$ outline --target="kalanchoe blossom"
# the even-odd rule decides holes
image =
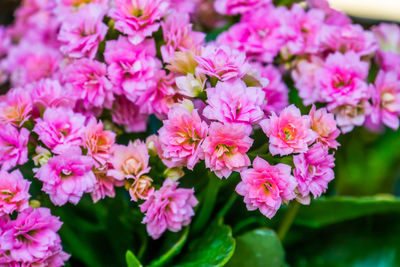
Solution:
[[[224,45],[219,46],[211,45],[207,45],[203,50],[199,56],[194,56],[194,58],[198,64],[195,72],[217,78],[222,81],[227,81],[229,80],[242,78],[248,71],[250,69],[250,65],[246,61],[246,57],[244,53],[240,52],[229,47]]]
[[[55,266],[53,267],[63,266],[65,261],[69,259],[69,255],[62,250],[61,241],[57,232],[60,228],[62,224],[57,217],[51,215],[49,208],[39,208],[35,209],[29,208],[21,212],[16,219],[12,221],[0,222],[0,232],[2,232],[0,239],[0,252],[4,250],[4,255],[0,255],[0,263],[7,263],[6,266]]]
[[[148,115],[140,113],[140,107],[131,102],[123,96],[118,96],[115,101],[111,113],[112,119],[115,123],[123,125],[126,132],[141,132],[145,131],[147,127]]]
[[[221,14],[228,15],[235,15],[240,14],[261,8],[262,6],[271,2],[271,0],[217,0],[214,2],[214,6],[217,12]]]
[[[111,149],[111,154],[110,163],[112,167],[108,171],[108,175],[113,177],[118,180],[121,181],[125,179],[135,179],[149,172],[150,168],[148,165],[149,161],[149,157],[146,144],[139,140],[135,140],[134,142],[130,142],[127,146],[115,144]]]
[[[21,212],[23,210],[29,207],[29,199],[30,195],[29,192],[30,182],[24,179],[20,171],[15,169],[13,172],[9,173],[5,171],[0,171],[0,217],[6,214],[10,214],[15,211]]]
[[[83,115],[76,113],[69,109],[61,108],[47,108],[43,115],[43,118],[39,118],[36,120],[36,124],[33,131],[38,134],[40,140],[55,153],[59,154],[73,146],[78,146],[82,145],[82,139],[83,135],[85,118]]]
[[[322,108],[317,110],[315,106],[313,105],[310,111],[309,115],[311,119],[311,129],[318,134],[317,141],[322,143],[322,144],[327,146],[327,147],[336,149],[340,145],[336,140],[340,133],[339,129],[337,127],[336,122],[332,113],[328,113],[326,109]]]
[[[96,181],[92,168],[94,163],[90,157],[81,155],[80,152],[80,148],[72,148],[74,149],[65,150],[63,154],[53,157],[48,160],[47,164],[35,170],[35,177],[43,182],[42,190],[49,195],[52,202],[57,206],[61,206],[68,202],[75,204],[78,203],[84,193],[88,193],[92,191]]]
[[[115,197],[115,191],[114,187],[117,186],[122,186],[124,183],[115,179],[115,178],[108,175],[107,172],[107,167],[103,166],[99,169],[95,168],[93,171],[96,179],[92,192],[90,193],[93,201],[95,203],[99,201],[100,199],[104,199],[106,196],[111,198]]]
[[[288,165],[280,163],[276,165],[271,165],[262,158],[256,157],[253,162],[253,168],[242,171],[241,176],[242,181],[236,186],[236,192],[240,195],[244,196],[244,201],[248,210],[254,210],[259,209],[262,214],[269,218],[272,218],[280,207],[282,203],[296,198],[295,189],[297,185],[295,178],[291,174],[291,167]]]
[[[95,107],[111,108],[113,99],[112,86],[111,82],[106,77],[107,72],[105,64],[95,60],[85,59],[79,59],[81,60],[76,60],[64,70],[64,77],[63,79],[66,84],[66,88],[70,90],[79,100],[81,100],[86,108]]]
[[[379,48],[376,54],[376,58],[377,62],[382,69],[386,71],[395,71],[400,74],[400,27],[396,24],[392,24],[382,23],[377,26],[372,27],[372,31],[379,44]]]
[[[32,100],[30,95],[28,91],[22,88],[16,88],[10,90],[6,95],[4,100],[0,100],[0,123],[6,124],[10,122],[13,126],[20,127],[30,118],[32,109]]]
[[[130,185],[128,190],[131,197],[131,200],[136,202],[140,199],[144,200],[148,199],[148,197],[152,195],[154,191],[154,187],[152,187],[152,183],[153,181],[149,176],[143,175],[134,180],[132,184]]]
[[[250,148],[253,142],[253,140],[249,137],[250,129],[244,125],[238,124],[225,124],[213,122],[210,126],[208,135],[201,146],[204,154],[205,163],[206,167],[210,169],[220,178],[228,178],[233,171],[240,172],[251,164],[249,157],[246,154]]]
[[[109,16],[115,20],[115,29],[127,35],[131,43],[136,45],[143,41],[146,37],[151,36],[153,32],[157,31],[160,25],[159,21],[166,13],[169,4],[167,0],[115,0],[114,8],[110,9]]]
[[[335,166],[334,161],[334,156],[329,153],[329,148],[320,143],[317,143],[309,149],[306,153],[293,156],[293,162],[295,166],[293,173],[297,181],[298,185],[297,189],[300,195],[299,194],[300,201],[309,203],[309,194],[312,193],[314,198],[321,196],[322,193],[326,191],[329,182],[334,179],[334,173],[332,168]]]
[[[262,109],[264,103],[265,95],[264,91],[259,87],[247,87],[245,83],[241,80],[235,80],[228,82],[218,82],[215,88],[207,88],[207,94],[208,98],[207,100],[208,106],[206,106],[203,112],[204,116],[211,120],[215,120],[226,123],[240,123],[248,125],[257,123],[264,118],[264,113]]]
[[[366,117],[371,113],[371,106],[368,100],[362,100],[355,105],[345,105],[339,106],[331,111],[335,114],[337,124],[340,128],[342,133],[346,133],[352,131],[355,126],[361,126],[365,123]]]
[[[163,121],[163,126],[159,131],[159,140],[162,153],[161,158],[163,160],[164,164],[171,168],[172,167],[186,166],[190,169],[192,169],[198,161],[202,154],[201,145],[208,132],[208,125],[200,118],[196,109],[190,111],[183,107],[178,106],[171,109],[168,114],[168,119]]]
[[[194,195],[194,190],[192,189],[177,188],[179,182],[175,182],[170,179],[166,179],[161,188],[153,193],[140,207],[142,212],[145,212],[145,216],[142,223],[146,224],[147,231],[153,239],[158,239],[166,229],[175,232],[180,231],[182,227],[190,224],[191,218],[194,214],[193,207],[197,205],[198,201]]]
[[[391,128],[395,130],[399,128],[400,104],[400,78],[397,73],[393,72],[389,72],[379,71],[379,72],[375,80],[375,84],[372,88],[373,91],[372,96],[372,102],[371,119],[372,123],[378,125],[382,123]]]
[[[324,11],[325,15],[325,23],[329,25],[333,25],[342,26],[350,24],[351,22],[350,18],[345,14],[344,13],[334,9],[330,7],[330,6],[327,0],[307,0],[307,5],[311,8],[315,8]]]
[[[58,20],[62,21],[67,17],[74,13],[77,13],[80,9],[85,7],[86,5],[93,4],[91,5],[96,4],[100,6],[103,10],[107,10],[109,7],[109,0],[56,0],[56,6],[54,10],[55,15],[56,15]]]
[[[27,129],[23,128],[19,130],[10,124],[0,124],[0,169],[6,171],[18,165],[21,165],[27,162],[28,158],[28,150],[27,146],[29,138],[30,133]]]
[[[279,116],[274,113],[272,113],[270,117],[260,122],[262,129],[269,139],[269,150],[272,155],[276,155],[278,154],[282,156],[288,155],[294,153],[303,153],[308,150],[308,146],[317,138],[317,134],[311,129],[311,118],[307,115],[302,116],[300,110],[293,105],[290,105],[281,112]]]
[[[99,44],[106,36],[108,28],[102,21],[104,14],[104,10],[100,5],[94,4],[89,4],[84,7],[79,9],[79,10],[76,14],[72,14],[63,21],[58,38],[63,44],[60,48],[62,52],[70,57],[75,58],[87,57],[92,59],[95,57]]]

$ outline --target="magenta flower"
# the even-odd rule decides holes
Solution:
[[[84,7],[79,9],[76,14],[72,14],[66,18],[63,22],[57,39],[64,44],[59,48],[62,52],[70,57],[75,58],[87,57],[91,59],[95,57],[99,44],[106,36],[108,28],[102,21],[104,16],[104,11],[101,5],[93,4],[89,4]]]
[[[67,17],[74,13],[76,13],[87,5],[91,5],[96,4],[102,8],[103,10],[107,10],[109,7],[109,0],[57,0],[56,3],[57,6],[54,8],[54,12],[57,17],[58,20],[62,21]]]
[[[170,179],[166,179],[161,188],[153,193],[140,207],[142,212],[145,212],[145,216],[142,223],[146,224],[147,231],[153,239],[158,239],[166,229],[176,232],[182,229],[182,227],[190,224],[191,218],[194,214],[193,207],[197,205],[198,201],[194,195],[194,190],[192,189],[177,188],[179,182],[175,182]]]
[[[85,59],[75,60],[72,64],[68,65],[64,71],[64,80],[67,88],[70,87],[72,92],[81,100],[86,108],[95,107],[100,107],[111,108],[112,102],[114,98],[113,95],[111,82],[107,79],[106,74],[107,73],[106,64],[97,61],[84,58]]]
[[[240,124],[225,124],[213,122],[210,126],[209,131],[209,135],[205,139],[202,145],[206,167],[210,169],[220,178],[228,178],[233,171],[240,172],[251,164],[249,157],[246,154],[252,145],[253,141],[249,136],[250,132],[250,129],[244,125]]]
[[[311,124],[311,118],[307,115],[302,116],[299,109],[292,104],[281,112],[279,116],[274,113],[272,113],[270,117],[260,122],[262,129],[269,139],[269,150],[272,155],[276,155],[278,154],[282,156],[288,155],[294,153],[303,153],[308,150],[308,146],[317,139],[317,134],[310,128]]]
[[[148,115],[140,113],[140,107],[131,102],[123,96],[118,96],[114,103],[113,108],[111,112],[113,122],[120,124],[124,126],[126,132],[141,132],[145,131],[147,127]]]
[[[111,176],[120,181],[127,179],[136,179],[145,174],[149,172],[151,168],[148,166],[149,162],[149,156],[146,144],[138,139],[133,142],[129,142],[127,146],[115,144],[113,146],[111,149],[111,157],[109,161],[112,167],[108,169],[107,175]]]
[[[43,118],[36,119],[36,124],[33,131],[38,134],[40,140],[55,153],[63,153],[63,151],[68,149],[72,146],[78,146],[82,145],[82,137],[84,130],[85,117],[83,115],[76,113],[69,109],[61,108],[47,108],[43,115]]]
[[[16,211],[20,212],[25,209],[29,207],[29,197],[30,199],[29,189],[31,182],[25,180],[19,170],[14,170],[13,172],[9,173],[5,171],[0,171],[0,217],[6,214],[10,214]]]
[[[245,13],[259,8],[263,5],[268,4],[272,1],[270,0],[217,0],[214,2],[214,6],[217,12],[221,14],[228,15],[235,15]]]
[[[0,236],[0,253],[3,249],[5,257],[0,254],[0,263],[3,259],[10,266],[55,266],[53,267],[63,266],[65,261],[69,258],[68,254],[62,251],[61,241],[57,232],[60,228],[62,224],[58,218],[51,215],[49,208],[35,208],[37,209],[28,208],[21,212],[15,220],[0,224],[0,232],[4,231]]]
[[[272,218],[280,207],[283,201],[288,201],[296,198],[295,189],[297,185],[295,178],[291,174],[291,166],[284,164],[278,164],[273,166],[263,159],[258,157],[256,157],[253,162],[253,168],[242,171],[241,176],[242,181],[236,186],[236,192],[240,195],[244,196],[244,201],[248,210],[254,210],[259,209],[262,214],[269,218]]]
[[[61,206],[68,202],[72,203],[76,205],[79,201],[84,193],[88,193],[92,191],[96,181],[96,179],[92,170],[94,163],[90,157],[81,155],[80,148],[75,148],[73,149],[65,150],[63,154],[50,158],[45,165],[35,170],[35,177],[43,182],[42,190],[50,196],[50,198],[54,205]]]
[[[21,128],[19,132],[17,128],[16,128],[10,124],[0,124],[0,164],[1,170],[5,171],[9,170],[15,166],[24,164],[28,159],[28,149],[27,147],[29,139],[30,132],[25,128]]]
[[[368,87],[365,80],[368,74],[369,66],[368,62],[361,61],[360,57],[353,52],[348,52],[342,55],[339,51],[328,56],[323,67],[317,70],[316,75],[317,80],[316,82],[320,89],[321,99],[329,103],[328,108],[330,110],[340,105],[346,104],[355,105],[362,99],[368,98],[369,94],[368,91]]]
[[[114,8],[110,9],[109,16],[115,20],[115,29],[127,35],[128,35],[129,40],[132,44],[136,45],[143,41],[146,37],[151,36],[153,32],[157,31],[160,25],[159,22],[166,13],[169,3],[168,1],[164,0],[115,0]]]
[[[250,65],[246,62],[246,58],[245,54],[236,50],[232,49],[227,46],[223,45],[219,46],[211,45],[207,45],[203,50],[200,56],[194,56],[194,58],[198,64],[196,68],[196,72],[213,77],[215,77],[220,80],[225,81],[242,78],[250,69]]]
[[[226,123],[243,123],[247,125],[258,123],[264,117],[264,113],[262,109],[264,102],[265,94],[260,87],[247,87],[245,83],[241,80],[236,80],[228,82],[218,82],[215,88],[207,88],[207,94],[208,98],[207,100],[208,106],[206,106],[203,112],[204,116],[211,120],[215,120]]]
[[[309,149],[306,153],[293,156],[293,161],[295,165],[293,172],[298,184],[297,188],[300,195],[300,199],[303,199],[303,202],[309,202],[309,194],[312,193],[314,198],[319,197],[322,193],[326,191],[329,182],[334,179],[334,173],[332,168],[335,166],[334,161],[335,160],[333,155],[329,153],[329,148],[320,143],[317,143]]]
[[[179,106],[171,109],[168,114],[168,119],[163,121],[163,126],[159,131],[159,139],[162,152],[162,161],[169,167],[187,166],[191,171],[198,161],[201,155],[201,145],[208,132],[208,127],[207,123],[201,120],[196,109],[191,111]]]
[[[336,140],[340,133],[339,129],[337,127],[336,122],[332,113],[328,113],[325,108],[321,108],[317,110],[315,106],[313,105],[310,111],[309,115],[311,119],[311,129],[318,134],[317,141],[322,143],[322,144],[327,146],[327,147],[336,149],[340,144]]]
[[[4,101],[0,99],[0,123],[7,124],[9,123],[16,127],[20,127],[30,118],[32,109],[32,100],[30,95],[28,91],[22,88],[14,88],[7,92]]]
[[[333,25],[342,26],[346,25],[351,24],[351,21],[349,17],[344,13],[334,9],[330,7],[330,6],[327,0],[306,0],[307,5],[311,8],[316,8],[321,10],[324,11],[325,15],[325,23],[329,25]]]
[[[382,123],[396,131],[399,127],[400,105],[400,79],[397,73],[393,72],[385,72],[381,70],[376,77],[372,95],[372,100],[373,104],[371,112],[371,121],[375,124],[379,125]]]

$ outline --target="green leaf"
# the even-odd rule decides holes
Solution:
[[[143,266],[133,253],[132,251],[128,250],[127,249],[126,256],[126,262],[128,267],[141,267]]]
[[[171,234],[167,237],[171,237],[165,241],[165,246],[168,247],[166,252],[162,254],[159,258],[151,262],[150,267],[163,266],[170,262],[173,258],[174,257],[179,254],[187,239],[189,231],[189,227],[187,227],[181,232],[183,233],[169,233]]]
[[[266,228],[261,228],[246,233],[240,236],[236,240],[236,245],[235,252],[226,266],[233,267],[240,267],[245,266],[260,267],[269,266],[280,267],[285,265],[283,246],[274,231]]]
[[[205,232],[198,238],[189,243],[188,249],[176,266],[222,266],[226,264],[232,256],[235,248],[235,241],[232,236],[231,227],[222,224],[222,219],[218,222],[215,222],[209,226]]]
[[[358,218],[364,216],[381,213],[392,212],[400,212],[400,198],[395,198],[390,195],[381,195],[383,196],[365,197],[342,197],[322,198],[315,200],[308,206],[302,206],[295,220],[295,224],[316,228],[343,221]]]

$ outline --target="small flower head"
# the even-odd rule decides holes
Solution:
[[[270,4],[271,0],[217,0],[214,2],[214,6],[217,12],[221,14],[228,15],[235,15],[245,13],[250,11],[255,10],[266,4]]]
[[[24,89],[20,88],[16,88],[9,91],[5,97],[4,101],[0,101],[0,122],[5,124],[10,123],[14,126],[19,127],[21,126],[30,118],[32,109],[32,100],[30,94]]]
[[[0,171],[0,217],[6,214],[10,214],[15,211],[20,212],[25,209],[28,208],[30,195],[29,192],[30,182],[24,179],[20,171],[15,169],[13,172],[9,173],[5,171]]]
[[[6,171],[18,165],[24,164],[28,159],[28,149],[27,147],[29,139],[30,133],[26,128],[22,128],[19,130],[10,124],[0,124],[0,165],[1,169]]]
[[[340,133],[339,129],[337,127],[336,122],[332,113],[328,113],[326,109],[322,108],[317,110],[313,105],[310,111],[311,125],[312,130],[318,134],[317,140],[323,144],[331,148],[337,149],[339,144],[336,140]]]
[[[133,103],[123,96],[118,96],[115,101],[111,113],[112,119],[115,123],[123,125],[126,132],[141,132],[145,131],[147,127],[148,115],[140,113],[140,107]]]
[[[144,200],[148,199],[148,197],[152,195],[155,189],[151,186],[153,181],[149,176],[143,175],[133,180],[135,181],[130,185],[128,190],[131,197],[131,200],[136,202],[140,199]]]

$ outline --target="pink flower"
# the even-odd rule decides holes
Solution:
[[[21,165],[28,161],[28,149],[27,147],[30,133],[26,128],[21,128],[19,132],[17,128],[16,128],[10,124],[0,124],[0,162],[1,170],[6,171],[18,165]]]
[[[111,18],[115,20],[115,29],[127,35],[128,35],[129,40],[132,44],[136,45],[143,41],[146,37],[151,36],[153,32],[157,31],[160,25],[159,22],[166,13],[169,3],[165,0],[115,0],[115,7],[110,10],[109,15]]]
[[[5,171],[0,171],[0,217],[6,214],[10,214],[16,211],[20,212],[25,209],[29,207],[29,197],[30,199],[29,189],[31,182],[25,180],[19,170],[14,170],[13,172],[9,173]]]
[[[148,166],[149,162],[149,156],[146,144],[138,139],[133,142],[129,142],[127,146],[115,144],[113,146],[111,149],[111,157],[109,161],[112,167],[108,170],[107,174],[111,176],[120,181],[127,179],[136,179],[141,176],[149,172],[151,168]]]
[[[197,51],[204,42],[205,34],[201,32],[196,32],[192,30],[192,24],[190,24],[189,15],[186,13],[181,13],[173,12],[166,18],[165,22],[161,22],[163,33],[163,37],[166,44],[161,47],[162,58],[165,62],[169,62],[174,56],[175,51],[180,51],[184,52],[188,50],[193,51]]]
[[[372,27],[372,31],[379,44],[379,48],[376,54],[376,58],[377,62],[383,70],[388,71],[395,71],[400,74],[400,27],[396,24],[390,24],[382,23],[377,26]]]
[[[295,165],[295,169],[293,171],[294,175],[297,180],[298,185],[297,189],[300,194],[300,198],[306,200],[309,198],[309,194],[312,193],[314,198],[319,197],[322,193],[326,191],[329,182],[334,179],[334,173],[332,168],[335,166],[334,161],[335,160],[333,155],[329,154],[329,148],[320,143],[317,143],[309,149],[306,153],[293,156],[293,161]]]
[[[113,92],[119,95],[124,94],[132,103],[139,104],[137,102],[143,95],[149,91],[153,91],[157,86],[157,80],[159,69],[161,69],[161,63],[156,57],[156,49],[154,39],[148,39],[137,45],[131,44],[126,37],[120,36],[118,40],[107,41],[104,54],[105,60],[108,65],[108,76],[115,87]]]
[[[17,127],[21,127],[30,117],[32,109],[32,100],[30,94],[25,89],[19,88],[14,88],[9,91],[6,95],[4,101],[0,101],[0,122],[5,124],[9,123]]]
[[[40,140],[55,153],[61,153],[72,146],[78,146],[82,145],[82,139],[84,128],[85,117],[83,115],[76,113],[69,109],[61,108],[47,108],[43,115],[43,118],[39,118],[36,120],[36,124],[33,131],[38,134]]]
[[[226,123],[243,123],[247,125],[258,123],[264,116],[262,109],[264,102],[265,94],[260,87],[247,87],[245,83],[241,80],[235,80],[228,82],[218,82],[215,88],[207,88],[207,100],[208,106],[206,106],[203,112],[204,116],[211,120],[215,120]]]
[[[373,91],[372,99],[373,105],[371,112],[371,120],[373,123],[378,125],[382,123],[396,131],[399,127],[400,105],[400,79],[397,73],[391,71],[387,72],[380,70],[375,80],[375,85],[376,86],[372,87]]]
[[[94,4],[89,4],[84,7],[79,9],[77,13],[69,15],[63,22],[57,39],[64,44],[59,48],[62,52],[70,57],[75,58],[87,57],[91,59],[95,57],[99,44],[106,36],[108,28],[102,21],[104,16],[104,10],[100,5]]]
[[[61,206],[68,202],[72,203],[76,205],[79,201],[84,193],[88,193],[92,191],[96,181],[96,179],[92,170],[94,163],[90,157],[81,155],[80,148],[72,148],[68,150],[65,150],[63,154],[53,157],[48,160],[47,164],[35,170],[35,177],[43,182],[42,190],[50,196],[50,198],[54,205]]]
[[[271,2],[271,0],[217,0],[214,2],[214,6],[217,12],[221,14],[228,15],[235,15],[243,13],[261,8],[261,6]]]
[[[313,105],[310,111],[309,115],[311,119],[311,129],[318,134],[317,141],[322,143],[322,144],[327,146],[327,147],[336,149],[340,145],[336,140],[340,133],[339,129],[337,127],[336,122],[332,113],[328,113],[325,108],[321,108],[317,110],[315,106]]]
[[[161,188],[153,193],[140,207],[142,212],[145,212],[145,216],[142,223],[146,224],[147,231],[153,239],[158,239],[166,229],[175,232],[180,231],[182,227],[190,224],[191,218],[194,214],[193,207],[197,205],[198,201],[194,195],[194,190],[192,189],[177,188],[179,182],[175,182],[170,179],[166,179]]]
[[[278,164],[273,166],[261,158],[256,157],[253,162],[253,168],[242,171],[241,176],[242,181],[236,186],[236,192],[240,195],[244,196],[244,201],[248,210],[254,210],[259,209],[262,214],[269,218],[272,218],[280,207],[283,201],[288,201],[294,199],[296,195],[294,191],[297,185],[295,178],[291,174],[291,167],[285,164]]]
[[[371,110],[371,106],[368,100],[362,100],[355,105],[343,105],[339,106],[332,110],[335,115],[336,120],[337,124],[340,128],[342,133],[346,133],[352,131],[355,126],[360,126],[364,124],[366,117],[370,114]]]
[[[172,8],[178,12],[183,14],[197,12],[199,7],[200,3],[202,0],[189,0],[191,1],[183,0],[169,0],[170,4],[170,8]]]
[[[281,112],[279,116],[274,113],[272,113],[270,117],[260,122],[262,129],[269,139],[269,149],[271,154],[274,155],[280,154],[282,156],[288,155],[294,153],[305,153],[308,149],[308,145],[312,143],[316,139],[317,135],[310,127],[311,120],[309,116],[306,115],[302,116],[300,110],[292,104]]]
[[[129,193],[131,197],[131,200],[136,202],[140,199],[145,200],[149,198],[153,193],[154,192],[154,188],[152,185],[153,180],[149,177],[145,175],[142,176],[137,178],[136,178],[130,186],[129,189]]]
[[[199,65],[196,67],[196,72],[207,75],[211,77],[215,77],[222,81],[228,81],[228,80],[241,78],[247,73],[251,66],[246,62],[246,58],[245,54],[238,51],[230,48],[224,45],[221,46],[209,45],[205,47],[200,56],[194,56],[194,58]]]
[[[68,254],[62,251],[61,241],[57,232],[60,228],[62,224],[57,217],[51,215],[49,208],[39,208],[35,209],[29,208],[18,214],[17,220],[9,221],[2,227],[0,224],[0,233],[4,226],[3,232],[0,237],[0,252],[3,248],[5,252],[5,259],[9,266],[63,266],[65,261],[69,258]]]
[[[187,166],[191,171],[199,159],[201,154],[201,144],[206,136],[207,135],[208,127],[207,123],[201,120],[196,109],[191,111],[179,106],[171,109],[168,114],[168,119],[163,121],[163,127],[160,128],[159,133],[159,139],[162,152],[162,159],[165,165],[171,168],[172,167]]]
[[[100,199],[104,199],[106,196],[111,198],[115,197],[115,191],[114,187],[117,186],[121,186],[125,183],[115,179],[107,174],[108,170],[106,166],[102,166],[102,168],[98,169],[94,169],[94,173],[95,175],[96,181],[93,187],[91,194],[92,199],[94,203],[98,202]]]
[[[369,94],[368,91],[368,87],[365,80],[367,77],[369,69],[369,64],[361,60],[359,56],[353,52],[348,52],[342,55],[339,51],[328,56],[323,67],[317,70],[316,75],[316,82],[319,87],[322,100],[329,103],[328,108],[330,110],[340,105],[346,104],[355,105],[362,99],[368,98]]]
[[[83,138],[83,145],[87,150],[87,155],[92,157],[94,159],[96,167],[100,167],[105,165],[108,161],[110,157],[111,148],[115,141],[116,134],[113,132],[108,130],[104,130],[102,122],[97,123],[96,119],[92,118],[86,126]]]
[[[316,8],[321,10],[324,11],[325,15],[325,23],[331,25],[343,26],[351,23],[351,21],[349,17],[345,14],[344,13],[334,9],[330,7],[328,1],[326,0],[307,0],[306,2],[310,8]]]
[[[106,68],[106,64],[97,61],[84,58],[85,59],[75,60],[72,64],[68,65],[64,71],[64,82],[66,82],[66,88],[70,87],[73,94],[77,96],[77,99],[82,100],[84,105],[86,108],[95,107],[103,107],[110,108],[112,104],[113,98],[112,85],[106,76],[107,71]]]
[[[210,169],[220,178],[224,177],[228,178],[233,171],[241,172],[241,171],[251,164],[250,160],[246,153],[252,145],[253,141],[249,136],[250,133],[249,128],[244,125],[238,124],[225,124],[213,122],[210,126],[209,135],[204,141],[202,145],[206,167]]]
[[[96,4],[100,6],[103,10],[107,10],[109,7],[109,0],[57,0],[56,3],[57,6],[54,8],[54,12],[57,17],[58,20],[62,21],[67,17],[74,13],[76,13],[87,5],[91,5]]]
[[[111,112],[113,122],[120,124],[124,126],[126,132],[141,132],[145,131],[147,127],[148,115],[140,113],[140,107],[131,102],[123,96],[118,96],[114,103],[113,108]]]

